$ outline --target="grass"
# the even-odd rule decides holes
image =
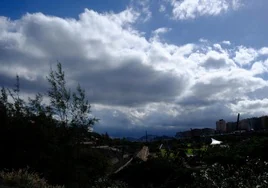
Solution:
[[[206,145],[202,145],[202,147],[198,148],[193,148],[191,143],[188,143],[187,146],[189,148],[182,148],[180,149],[184,150],[187,155],[195,155],[193,154],[197,151],[201,151],[204,152],[206,151],[208,146]],[[166,155],[168,154],[166,150],[167,149],[160,149],[160,153],[161,157],[167,157]],[[170,158],[174,158],[176,155],[172,152],[170,152],[169,156]]]
[[[189,148],[187,149],[186,150],[186,154],[191,155],[193,155],[193,150],[195,149]]]

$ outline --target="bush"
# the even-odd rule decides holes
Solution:
[[[223,165],[216,163],[209,167],[199,173],[192,173],[195,180],[192,184],[186,187],[192,188],[195,187],[205,188],[209,187],[214,188],[222,188],[237,187],[241,188],[256,187],[260,188],[268,187],[268,181],[267,183],[268,175],[268,163],[257,159],[252,160],[248,159],[245,164],[238,168],[234,165],[223,166]]]
[[[15,170],[9,172],[1,171],[0,174],[0,180],[2,185],[8,186],[12,186],[27,188],[64,188],[64,186],[56,186],[48,185],[46,180],[40,177],[37,173],[31,172],[30,173],[28,169],[21,169],[17,171],[13,171]]]
[[[99,179],[97,182],[96,180],[94,186],[91,187],[93,188],[128,188],[127,184],[123,182],[119,181],[116,181],[105,178],[103,178]]]
[[[176,160],[170,160],[166,158],[154,158],[147,161],[139,163],[139,162],[130,165],[118,173],[113,176],[114,179],[120,180],[126,182],[129,186],[134,187],[163,187],[167,188],[172,187],[176,187],[179,185],[184,185],[193,182],[191,175],[192,171],[183,167],[181,163]]]

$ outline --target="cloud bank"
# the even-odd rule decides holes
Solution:
[[[216,0],[218,1],[212,0],[171,0],[169,1],[172,7],[172,10],[173,18],[179,20],[194,19],[201,16],[216,16],[227,12],[228,11],[232,10],[236,10],[242,6],[242,4],[240,0]],[[162,7],[160,10],[164,10]]]
[[[268,62],[267,47],[256,49],[245,46],[235,46],[229,41],[214,43],[205,40],[179,45],[164,42],[164,35],[171,29],[167,28],[159,28],[151,32],[151,36],[145,37],[143,33],[134,27],[139,18],[140,14],[131,8],[118,13],[100,13],[87,9],[79,15],[79,19],[69,19],[46,15],[41,13],[27,14],[16,20],[11,20],[5,17],[0,17],[0,74],[1,86],[12,87],[14,83],[16,74],[20,75],[22,91],[26,94],[32,94],[40,91],[45,92],[48,86],[46,80],[50,66],[54,66],[57,61],[61,61],[66,72],[69,87],[73,88],[79,82],[86,91],[94,115],[101,119],[100,123],[96,126],[96,130],[110,132],[114,135],[130,135],[140,134],[147,130],[157,133],[174,133],[179,130],[197,127],[214,127],[216,119],[223,118],[234,121],[236,113],[241,112],[246,116],[265,115],[267,99],[265,95],[268,89],[267,80]],[[173,1],[174,8],[179,7],[183,10],[178,19],[193,18],[196,13],[201,15],[208,14],[217,14],[232,6],[235,1],[218,1],[214,3],[209,1],[203,1],[201,8],[195,7],[193,11],[187,12],[186,5],[197,2],[184,0],[179,2]],[[208,2],[212,7],[216,7],[217,11],[211,12],[205,8]]]

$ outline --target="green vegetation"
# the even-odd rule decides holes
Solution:
[[[124,181],[131,187],[161,187],[165,188],[186,187],[190,188],[201,187],[225,188],[230,187],[267,187],[268,169],[268,154],[265,152],[268,148],[268,133],[263,132],[259,133],[253,133],[250,135],[232,135],[219,137],[228,147],[212,146],[208,145],[206,138],[198,142],[194,142],[191,140],[168,140],[169,149],[165,148],[157,151],[155,150],[157,158],[154,157],[145,162],[138,161],[132,164],[118,174],[113,176],[114,179]],[[154,144],[162,144],[157,142],[152,143],[148,143],[149,147],[155,147]],[[188,153],[193,154],[193,157],[186,157]]]
[[[85,91],[78,85],[76,91],[73,92],[66,87],[65,75],[63,71],[60,63],[58,63],[56,71],[51,70],[48,79],[50,86],[47,95],[38,93],[34,98],[29,98],[28,102],[24,101],[20,95],[20,86],[19,77],[17,76],[15,87],[14,89],[6,88],[1,88],[0,101],[1,106],[0,115],[0,146],[2,151],[0,157],[0,169],[13,170],[11,174],[7,174],[3,177],[16,177],[16,172],[20,175],[24,172],[26,177],[34,177],[38,182],[38,178],[35,174],[27,174],[27,172],[20,170],[27,167],[32,172],[40,174],[42,182],[45,178],[50,185],[63,185],[66,187],[89,187],[95,184],[98,179],[106,176],[111,170],[111,166],[108,158],[99,151],[83,144],[83,141],[91,140],[93,134],[88,132],[88,128],[93,126],[98,121],[90,113],[90,105],[85,97]],[[45,96],[49,98],[49,103],[42,102]]]
[[[192,148],[188,148],[186,151],[187,154],[189,155],[193,155],[193,149]]]
[[[28,169],[19,169],[18,171],[14,171],[14,170],[9,172],[1,171],[0,174],[0,180],[1,184],[3,184],[7,186],[15,187],[34,188],[64,188],[64,186],[54,186],[48,185],[46,180],[40,177],[37,173],[29,172]]]

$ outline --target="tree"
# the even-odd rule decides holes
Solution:
[[[58,63],[57,66],[57,71],[53,71],[51,67],[51,70],[49,76],[47,79],[50,85],[50,88],[48,92],[48,96],[50,97],[50,104],[52,108],[54,114],[57,114],[59,117],[61,122],[65,125],[68,123],[68,113],[70,101],[70,89],[69,92],[66,88],[65,75],[63,71],[60,63]]]
[[[56,71],[52,70],[47,78],[50,85],[48,96],[51,104],[43,103],[43,94],[38,93],[34,98],[29,98],[26,103],[19,94],[20,90],[19,75],[16,79],[16,84],[14,89],[2,88],[0,94],[0,146],[3,152],[0,157],[0,169],[12,169],[16,170],[27,167],[41,174],[51,184],[64,184],[68,187],[90,187],[98,179],[106,175],[109,170],[109,160],[101,153],[96,150],[81,144],[81,142],[87,135],[88,127],[92,127],[98,120],[91,116],[90,105],[86,98],[85,92],[79,84],[73,93],[66,87],[65,76],[60,63],[58,63]],[[58,115],[59,119],[53,118]]]
[[[95,124],[99,119],[89,117],[91,112],[90,109],[91,107],[85,95],[85,89],[84,91],[78,83],[75,93],[74,91],[71,95],[71,90],[66,88],[65,74],[62,68],[61,63],[58,62],[57,66],[57,70],[55,71],[51,69],[50,73],[47,79],[50,85],[49,92],[48,90],[48,95],[50,98],[50,104],[52,108],[54,114],[58,115],[63,125],[71,125],[75,127],[79,127],[87,129]]]
[[[1,103],[5,106],[8,115],[19,118],[20,117],[25,116],[26,112],[25,103],[20,97],[20,82],[19,77],[20,76],[16,75],[16,83],[14,88],[12,89],[7,88],[7,89],[4,87],[1,88],[1,95],[0,99]],[[11,98],[13,103],[9,102],[8,99],[8,95]]]

